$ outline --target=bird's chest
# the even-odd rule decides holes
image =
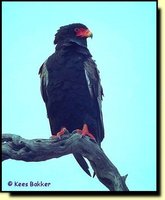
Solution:
[[[74,62],[76,63],[70,62],[66,62],[64,65],[54,66],[54,68],[49,71],[48,72],[49,79],[48,90],[48,97],[49,97],[51,101],[55,102],[62,101],[72,101],[77,102],[74,99],[78,96],[79,101],[83,101],[89,94],[85,72],[84,67],[82,62]]]

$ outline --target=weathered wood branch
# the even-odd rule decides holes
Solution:
[[[57,139],[30,139],[32,140],[25,139],[17,135],[9,134],[2,134],[2,159],[3,161],[8,159],[21,160],[28,162],[35,162],[44,161],[49,159],[56,158],[69,154],[75,153],[79,153],[83,156],[88,159],[96,175],[101,182],[111,191],[128,191],[128,187],[126,185],[125,181],[127,176],[121,176],[117,169],[108,158],[98,144],[93,141],[91,141],[89,137],[83,137],[79,134],[74,131],[73,133],[66,132],[60,139],[56,138]]]

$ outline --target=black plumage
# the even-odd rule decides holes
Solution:
[[[94,136],[99,145],[104,137],[104,131],[101,107],[103,92],[100,82],[99,72],[95,63],[87,47],[87,38],[92,36],[92,34],[85,25],[76,23],[65,26],[62,26],[58,31],[55,36],[54,44],[56,45],[56,51],[44,62],[39,71],[41,82],[41,94],[46,105],[47,113],[50,122],[51,134],[54,135],[62,129],[60,128],[66,127],[69,132],[78,129],[82,129],[83,125],[87,124],[90,131]],[[74,156],[84,170],[90,175],[88,167],[83,157],[76,153]]]

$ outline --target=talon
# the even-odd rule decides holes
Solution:
[[[65,134],[64,133],[68,130],[66,128],[62,128],[59,132],[54,135],[54,133],[51,137],[51,139],[56,139],[57,138],[61,139],[61,136]]]
[[[96,141],[96,140],[92,133],[90,133],[88,127],[86,123],[85,125],[84,123],[83,128],[82,130],[78,129],[76,131],[83,136],[89,136],[92,140]]]

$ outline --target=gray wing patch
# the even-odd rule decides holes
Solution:
[[[48,98],[47,92],[48,78],[48,72],[46,67],[46,63],[47,59],[42,65],[39,70],[40,80],[40,88],[42,97],[45,103],[46,101],[47,103],[47,96]]]
[[[85,74],[86,78],[89,91],[91,97],[93,98],[94,97],[93,94],[91,81],[90,81],[88,72],[85,68]]]
[[[86,79],[87,82],[90,95],[94,102],[97,102],[98,108],[98,114],[97,125],[99,141],[101,142],[103,140],[104,136],[103,115],[102,117],[102,104],[103,90],[102,88],[100,79],[99,74],[99,69],[98,71],[97,66],[94,61],[90,58],[88,60],[84,62],[84,66]]]
[[[103,100],[102,99],[103,94],[103,90],[100,82],[99,71],[97,68],[97,67],[94,61],[90,58],[88,60],[84,62],[84,64],[85,74],[88,86],[89,91],[92,98],[94,98],[92,97],[98,98],[99,101]]]

